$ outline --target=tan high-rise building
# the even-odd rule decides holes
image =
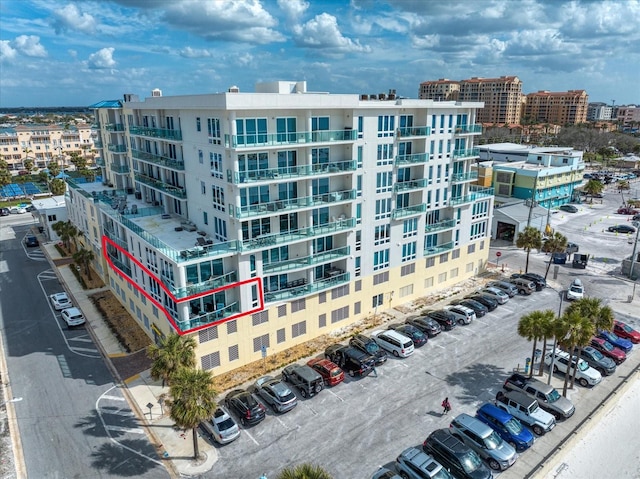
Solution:
[[[571,90],[564,92],[559,92],[539,91],[535,93],[527,94],[522,117],[535,121],[560,125],[585,123],[587,121],[588,101],[588,96],[585,90]]]
[[[436,81],[428,81],[420,84],[419,99],[432,99],[438,101],[454,101],[458,99],[458,95],[460,88],[460,82],[458,81],[446,79],[440,79]]]

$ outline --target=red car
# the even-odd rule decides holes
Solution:
[[[328,386],[334,386],[344,381],[344,373],[342,369],[330,360],[326,359],[312,359],[307,362],[308,366],[312,368],[322,376],[324,383]]]
[[[640,332],[632,328],[628,325],[620,321],[614,321],[614,325],[613,332],[618,336],[629,340],[633,343],[636,344],[640,343]]]
[[[593,337],[591,341],[591,346],[602,353],[604,355],[611,358],[618,365],[626,360],[626,353],[620,349],[614,346],[607,341],[601,338],[597,338]]]
[[[617,214],[630,215],[634,215],[640,213],[638,210],[630,207],[621,207],[617,210]]]

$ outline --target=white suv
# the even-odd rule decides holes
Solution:
[[[578,359],[577,366],[576,379],[583,387],[594,386],[602,381],[602,375],[595,369],[590,367],[587,362],[582,359]],[[564,351],[556,351],[555,359],[553,367],[553,373],[566,373],[567,369],[569,366],[569,354]],[[545,363],[547,366],[551,366],[553,355],[553,350],[545,355]],[[576,364],[575,359],[571,362],[570,373],[572,375]]]
[[[372,333],[372,337],[377,344],[383,349],[391,353],[395,356],[404,358],[410,356],[414,351],[414,343],[410,338],[394,330],[386,330],[382,331],[376,331]]]
[[[454,305],[446,307],[449,312],[455,316],[459,324],[464,325],[469,324],[476,319],[476,315],[474,310],[465,306],[461,305]]]

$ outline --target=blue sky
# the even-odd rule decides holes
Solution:
[[[516,75],[523,81],[523,91],[585,89],[591,101],[621,104],[640,103],[640,0],[332,0],[0,0],[0,107],[33,106],[86,106],[101,100],[120,99],[125,92],[147,97],[153,88],[160,88],[165,96],[222,92],[234,84],[244,91],[254,91],[255,82],[281,80],[307,80],[308,90],[338,93],[381,93],[395,88],[400,96],[417,97],[420,81]]]

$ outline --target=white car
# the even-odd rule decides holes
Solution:
[[[587,362],[582,359],[578,359],[577,366],[576,379],[581,386],[585,387],[590,386],[594,386],[601,382],[602,378],[601,374],[595,369],[589,366]],[[569,354],[564,351],[556,351],[555,361],[553,367],[553,372],[556,373],[560,372],[564,374],[567,370],[569,363]],[[553,350],[545,355],[545,364],[550,367],[552,360]],[[576,365],[575,356],[572,362],[571,360],[570,374],[573,374],[573,371]]]
[[[454,305],[446,307],[449,312],[455,316],[457,320],[460,325],[465,325],[469,324],[476,319],[476,315],[474,310],[465,306],[461,305]]]
[[[582,299],[584,296],[584,287],[580,279],[574,279],[566,292],[566,300],[573,300]]]
[[[9,211],[10,211],[11,214],[26,214],[27,212],[27,211],[24,207],[14,206],[16,207],[11,207]]]
[[[50,300],[55,310],[63,310],[69,308],[73,306],[71,301],[65,292],[57,293],[50,295]]]
[[[85,319],[82,313],[79,309],[75,307],[65,309],[61,311],[61,316],[64,321],[69,328],[81,325],[85,323]]]
[[[212,418],[202,423],[202,426],[211,437],[215,441],[220,444],[226,444],[235,440],[240,434],[240,430],[238,426],[231,416],[227,412],[220,408],[218,408],[215,412]]]

